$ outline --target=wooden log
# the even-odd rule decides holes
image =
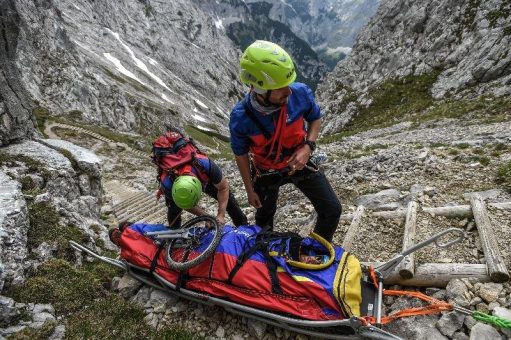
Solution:
[[[422,211],[429,213],[435,216],[443,216],[451,218],[456,217],[473,217],[472,209],[470,205],[459,205],[457,206],[435,207],[422,207]],[[403,209],[397,209],[399,210],[389,211],[366,212],[367,216],[371,216],[387,218],[403,218],[407,215],[407,210]],[[489,203],[488,205],[496,208],[504,210],[511,211],[511,202],[499,202],[497,203]],[[355,214],[345,214],[341,216],[341,220],[352,220]]]
[[[493,231],[490,219],[489,219],[485,204],[482,198],[478,194],[471,197],[471,203],[474,217],[479,234],[490,277],[494,282],[504,282],[508,281],[510,277],[504,261],[500,253],[495,235]]]
[[[355,239],[358,233],[359,227],[361,223],[362,218],[364,214],[364,206],[360,205],[361,206],[358,206],[351,223],[346,233],[343,241],[342,246],[347,252],[351,251],[352,246]]]
[[[442,263],[425,263],[415,267],[415,272],[413,277],[409,279],[403,279],[396,269],[384,282],[385,285],[390,285],[397,284],[405,286],[439,287],[444,288],[450,280],[462,278],[474,278],[484,282],[491,281],[486,264],[470,264],[450,263],[446,264]],[[382,262],[364,262],[363,264],[367,265],[371,264],[375,267],[382,264]]]
[[[403,238],[403,243],[402,252],[414,245],[414,240],[416,232],[417,211],[418,205],[415,201],[411,201],[408,205]],[[415,264],[414,257],[414,252],[405,257],[398,267],[399,275],[404,279],[411,279],[414,275]]]

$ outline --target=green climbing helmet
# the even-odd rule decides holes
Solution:
[[[278,45],[274,43],[262,40],[257,40],[246,48],[240,60],[240,65],[241,71],[240,75],[241,81],[252,86],[266,90],[272,90],[285,87],[292,83],[296,78],[295,68],[292,60],[288,53]]]
[[[174,202],[179,208],[184,209],[188,209],[192,208],[197,205],[200,199],[202,192],[202,186],[200,181],[196,177],[188,175],[183,175],[178,177],[174,182],[172,188],[172,198]]]

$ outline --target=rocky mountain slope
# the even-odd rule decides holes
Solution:
[[[360,33],[351,55],[337,66],[318,90],[320,100],[329,116],[325,132],[338,132],[355,116],[362,114],[369,107],[381,104],[378,100],[381,91],[400,83],[409,84],[417,80],[427,80],[427,93],[432,100],[454,101],[483,95],[508,98],[511,93],[510,81],[511,73],[511,54],[508,53],[511,40],[511,27],[510,23],[511,5],[508,1],[422,1],[390,0],[382,2],[377,11],[368,24]],[[422,114],[435,103],[429,101],[427,105],[415,107],[415,112]],[[407,102],[414,98],[406,98]]]
[[[117,249],[108,241],[107,230],[117,222],[112,210],[122,191],[154,193],[156,186],[154,168],[141,150],[151,128],[165,118],[193,134],[198,129],[211,128],[208,134],[195,134],[199,143],[219,162],[251,222],[255,211],[247,204],[243,186],[227,144],[214,136],[225,132],[226,110],[240,91],[235,75],[238,55],[227,37],[220,35],[222,19],[205,17],[205,8],[184,1],[162,2],[140,1],[111,4],[88,1],[41,2],[8,0],[0,2],[1,16],[0,79],[0,336],[57,339],[94,337],[145,338],[190,338],[197,335],[215,339],[306,339],[300,335],[225,312],[220,309],[181,300],[140,285],[125,275],[69,248],[68,240],[75,240],[106,256],[117,257]],[[467,204],[471,194],[478,191],[488,203],[511,201],[511,102],[509,98],[509,59],[503,48],[509,40],[509,2],[471,0],[460,4],[447,0],[427,3],[388,0],[362,34],[348,60],[339,66],[321,87],[320,96],[326,115],[318,152],[328,153],[323,167],[343,205],[343,214],[352,213],[361,204],[373,211],[401,209],[414,199],[421,208]],[[410,318],[393,323],[388,329],[406,338],[471,339],[502,338],[511,334],[476,321],[473,317],[450,313],[434,316]],[[467,237],[463,243],[448,249],[431,248],[416,254],[419,262],[483,264],[485,259],[473,217],[448,219],[419,211],[417,226],[419,239],[452,225],[464,229]],[[472,280],[453,280],[444,288],[424,288],[428,295],[456,302],[467,308],[511,318],[511,287],[509,283],[485,283]],[[351,251],[362,260],[385,260],[400,249],[404,220],[365,217]],[[315,220],[312,205],[292,186],[283,186],[278,203],[277,230],[307,233]],[[511,269],[511,212],[489,206],[489,215],[505,264]],[[92,129],[97,137],[60,127],[50,128],[54,114],[68,117],[66,121]],[[409,306],[402,298],[385,298],[386,313]],[[341,244],[350,222],[342,220],[333,240]],[[220,59],[226,68],[200,69],[195,65],[217,65]],[[200,203],[213,214],[215,202],[205,199]],[[445,84],[455,84],[450,97],[441,91]],[[209,81],[218,77],[227,88]],[[36,123],[48,127],[37,133]],[[394,46],[390,55],[384,46]],[[472,47],[481,47],[481,57]],[[226,17],[235,22],[237,14]],[[345,132],[334,134],[343,125]],[[157,30],[166,27],[165,36]]]
[[[267,15],[273,20],[284,24],[299,37],[308,43],[318,55],[321,61],[325,62],[331,70],[338,61],[342,59],[349,53],[358,33],[377,9],[379,1],[375,0],[354,1],[348,0],[316,0],[312,1],[296,0],[273,0],[265,2],[271,5]],[[255,4],[262,3],[257,0],[250,0],[246,3]]]
[[[196,127],[226,135],[225,121],[242,88],[237,76],[238,51],[209,15],[189,1],[156,2],[142,1],[124,1],[108,4],[85,0],[81,1],[38,2],[18,0],[8,0],[1,3],[12,15],[2,19],[16,28],[11,31],[17,35],[8,37],[13,49],[9,50],[12,66],[18,69],[18,80],[36,104],[50,111],[52,115],[66,116],[71,112],[74,118],[90,123],[107,125],[118,130],[137,132],[146,131],[171,120],[178,125],[190,124]],[[24,105],[30,108],[34,104],[29,100]]]

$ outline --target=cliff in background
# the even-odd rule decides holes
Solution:
[[[237,100],[242,88],[237,75],[239,53],[222,30],[216,27],[214,21],[194,4],[188,1],[157,2],[141,1],[125,1],[110,3],[90,1],[40,1],[12,0],[4,3],[11,11],[3,20],[17,20],[8,38],[10,58],[20,72],[13,78],[27,88],[29,96],[42,108],[47,109],[50,115],[64,116],[72,112],[74,120],[80,120],[89,124],[102,124],[118,130],[142,133],[161,126],[163,122],[171,122],[182,127],[186,124],[225,135],[227,131],[225,125],[230,108]]]
[[[319,99],[328,116],[324,131],[328,133],[337,132],[355,116],[372,104],[378,91],[386,82],[399,80],[410,81],[420,76],[429,78],[426,82],[428,93],[432,100],[446,99],[457,100],[476,97],[484,94],[498,97],[511,95],[511,55],[508,50],[511,43],[511,26],[510,22],[511,2],[504,0],[483,1],[477,0],[458,1],[450,0],[420,1],[398,0],[381,1],[379,9],[359,35],[352,52],[347,59],[339,63],[318,89]]]
[[[21,81],[21,75],[16,65],[16,52],[19,34],[20,34],[20,18],[16,11],[15,5],[13,0],[0,1],[0,100],[0,146],[8,144],[13,141],[22,139],[28,136],[33,136],[35,132],[35,125],[31,113],[31,100]]]

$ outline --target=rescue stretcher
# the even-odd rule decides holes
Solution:
[[[195,260],[193,268],[188,269],[178,265],[179,271],[171,268],[162,271],[161,263],[177,253],[182,255],[179,239],[188,237],[186,233],[197,233],[193,226],[202,223],[205,231],[212,230],[203,217],[190,220],[175,238],[169,239],[168,230],[151,225],[130,225],[134,229],[125,228],[120,234],[141,243],[142,252],[152,245],[156,248],[144,255],[135,254],[132,249],[121,249],[121,259],[114,259],[103,256],[80,244],[70,241],[72,248],[125,271],[135,279],[147,285],[185,299],[204,304],[219,306],[231,313],[260,321],[264,323],[317,338],[334,339],[377,339],[388,340],[401,338],[381,329],[381,325],[401,316],[382,316],[383,287],[385,278],[398,266],[405,256],[432,243],[439,247],[447,247],[464,239],[464,231],[457,228],[447,229],[422,242],[415,245],[376,268],[361,268],[361,276],[344,277],[350,285],[357,280],[356,290],[360,290],[360,301],[356,302],[357,315],[350,315],[342,305],[339,309],[344,316],[333,311],[329,314],[313,313],[301,318],[297,312],[283,308],[284,313],[278,311],[279,303],[286,308],[286,304],[277,299],[272,311],[264,306],[271,306],[262,301],[255,307],[246,302],[247,296],[229,296],[230,292],[235,292],[231,274],[228,281],[220,284],[225,290],[211,288],[217,281],[198,278],[195,284],[191,279],[188,286],[183,283],[183,272],[193,273],[194,268],[209,266],[209,275],[211,279],[212,261],[199,264]],[[417,297],[429,303],[429,306],[416,308],[418,315],[452,309],[451,305],[416,292],[387,291],[384,295],[405,295]],[[315,283],[310,278],[304,282],[297,282],[295,286],[288,286],[296,281],[296,273],[287,273],[279,267],[293,261],[273,252],[280,270],[279,277],[284,279],[281,290],[288,291],[309,284],[315,288]],[[224,238],[230,248],[235,241],[227,237],[238,237],[245,232],[249,237],[261,239],[258,227],[237,229],[225,227],[222,237],[208,235],[208,241]],[[340,265],[347,255],[342,253],[342,247],[329,247],[331,262],[319,265],[325,271],[325,266]],[[283,249],[290,242],[270,243],[273,249]],[[274,277],[270,277],[266,289],[275,290]],[[322,303],[330,301],[322,296],[312,296]],[[231,267],[242,266],[244,261],[235,260]],[[301,274],[305,273],[309,267],[305,266],[299,269]],[[317,290],[310,289],[303,292],[316,294]],[[347,294],[336,298],[340,299],[349,298]],[[278,296],[274,292],[270,291],[268,296]],[[450,240],[440,244],[441,238]],[[222,243],[218,243],[215,248],[222,248]],[[344,307],[356,306],[348,303]],[[248,257],[258,255],[253,252]],[[336,276],[336,282],[341,280]],[[217,232],[222,233],[221,227]],[[343,301],[338,301],[341,306]]]

